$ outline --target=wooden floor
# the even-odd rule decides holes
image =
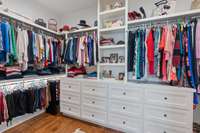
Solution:
[[[4,133],[72,133],[78,128],[79,128],[85,132],[88,133],[121,133],[116,131],[115,131],[101,127],[88,123],[74,119],[62,116],[61,115],[55,116],[44,113],[44,114],[41,115],[22,124],[7,131]]]

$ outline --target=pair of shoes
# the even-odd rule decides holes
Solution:
[[[128,13],[129,21],[131,21],[131,20],[142,19],[142,18],[146,18],[146,13],[143,7],[141,7],[139,9],[141,13],[138,13],[138,12],[134,11],[133,12],[130,12]],[[141,14],[143,14],[141,15]],[[142,16],[143,15],[143,16]]]

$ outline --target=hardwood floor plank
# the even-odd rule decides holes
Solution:
[[[117,131],[116,131],[102,127],[89,123],[78,120],[71,118],[70,118],[60,115],[55,116],[45,113],[32,119],[24,123],[5,132],[3,133],[72,133],[78,128],[79,128],[85,132],[88,133],[122,133]]]

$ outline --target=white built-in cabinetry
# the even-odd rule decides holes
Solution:
[[[122,131],[129,133],[192,133],[193,113],[192,107],[193,105],[193,93],[191,89],[187,88],[183,88],[173,87],[162,85],[145,84],[127,83],[122,83],[101,81],[94,81],[82,79],[77,79],[61,78],[61,100],[60,104],[62,113],[68,116],[73,117],[107,127]]]

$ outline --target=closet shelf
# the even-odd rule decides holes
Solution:
[[[100,32],[107,32],[121,30],[125,30],[125,26],[121,26],[117,27],[107,28],[100,29]]]
[[[97,27],[89,27],[91,28],[78,29],[80,30],[72,31],[71,31],[66,34],[71,34],[84,32],[93,31],[97,30],[99,28]]]
[[[100,49],[114,49],[121,48],[125,48],[125,45],[110,45],[108,46],[99,46]]]
[[[20,17],[11,13],[3,11],[4,10],[0,10],[0,14],[6,16],[13,18],[20,21],[24,23],[26,23],[30,25],[43,30],[57,35],[61,35],[57,32],[53,31],[49,29],[36,24],[32,21],[24,18],[22,17]]]
[[[123,63],[101,63],[98,65],[103,66],[125,66],[127,64]]]
[[[180,17],[183,16],[195,16],[193,15],[197,14],[195,15],[200,14],[200,9],[194,9],[196,10],[192,10],[184,12],[176,13],[168,15],[161,16],[157,16],[148,18],[142,19],[131,21],[128,22],[128,25],[130,25],[142,23],[150,22],[154,21],[167,20]]]
[[[124,7],[120,7],[122,8],[118,8],[106,11],[100,12],[100,15],[106,15],[115,13],[115,14],[125,11],[126,8]]]

